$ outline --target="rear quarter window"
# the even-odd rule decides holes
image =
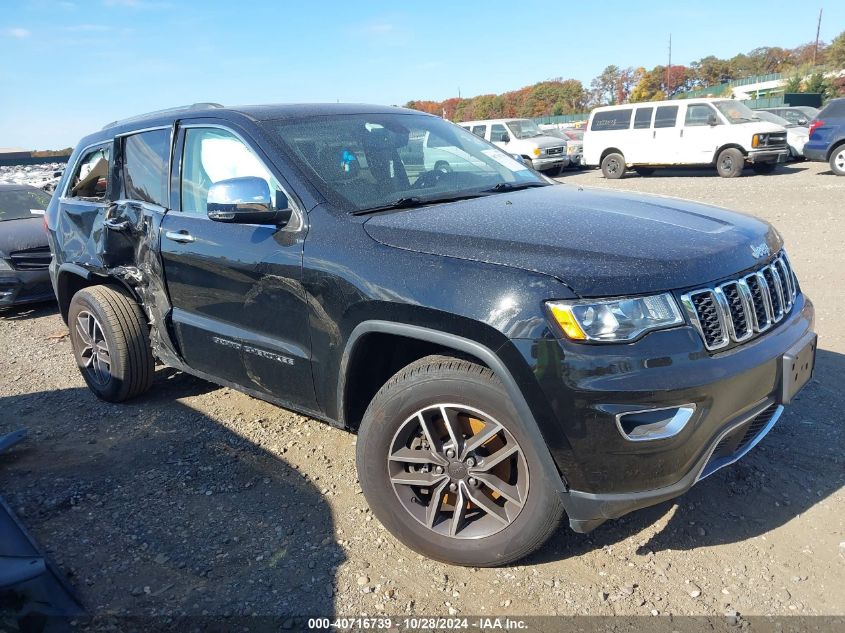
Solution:
[[[151,203],[165,208],[169,207],[168,200],[169,162],[171,133],[169,129],[154,130],[129,136],[124,139],[124,154],[122,175],[125,196],[130,199]]]
[[[845,118],[845,99],[841,100],[832,101],[820,111],[817,118],[824,120],[825,117],[836,118]]]
[[[591,131],[600,131],[621,130],[628,129],[630,125],[632,113],[631,109],[616,110],[600,112],[595,114],[590,127]]]

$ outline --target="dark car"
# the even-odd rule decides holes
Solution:
[[[819,113],[809,126],[810,136],[804,148],[804,154],[807,159],[815,161],[829,162],[830,167],[834,174],[841,176],[845,175],[845,98],[838,98],[830,101]]]
[[[395,107],[332,104],[240,107],[192,106],[116,123],[81,140],[48,211],[52,277],[78,365],[89,387],[103,400],[120,401],[143,394],[152,384],[154,360],[358,433],[357,465],[360,484],[374,513],[398,539],[427,556],[464,565],[500,565],[530,553],[553,532],[565,511],[571,527],[581,533],[636,509],[678,496],[703,478],[740,458],[765,436],[812,373],[816,341],[811,301],[801,292],[777,230],[759,219],[691,202],[554,184],[476,135],[434,116]],[[423,137],[457,158],[452,170],[426,169],[424,152],[409,142]]]
[[[799,126],[807,126],[811,120],[818,115],[820,109],[809,106],[778,106],[780,107],[761,108],[761,110],[774,114],[790,122],[791,124]]]
[[[44,214],[52,196],[39,189],[26,185],[0,183],[0,307],[45,301],[54,299],[48,268],[51,257],[44,222]]]

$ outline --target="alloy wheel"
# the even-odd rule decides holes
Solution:
[[[76,324],[76,329],[82,349],[78,350],[84,369],[95,382],[100,385],[106,385],[110,379],[111,360],[108,345],[103,332],[102,326],[94,315],[87,311],[82,311],[77,315]]]
[[[475,539],[490,536],[510,526],[523,508],[528,495],[529,477],[527,463],[521,448],[511,433],[501,424],[481,411],[463,405],[437,404],[417,411],[400,426],[391,443],[388,456],[388,469],[393,489],[405,510],[420,523],[437,534],[457,538]]]
[[[834,163],[837,169],[841,171],[845,171],[845,150],[843,150],[838,153],[834,159]]]

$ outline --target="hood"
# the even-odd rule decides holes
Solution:
[[[781,238],[769,224],[752,217],[706,205],[670,198],[557,185],[456,202],[404,210],[372,217],[363,226],[372,238],[386,245],[419,252],[516,267],[553,276],[584,298],[646,293],[692,287],[746,270],[761,263],[751,251],[765,241],[773,254],[781,248]]]
[[[0,254],[6,255],[16,251],[48,246],[48,240],[43,224],[43,217],[37,216],[30,218],[0,221]]]
[[[754,120],[756,121],[742,123],[733,125],[739,125],[746,126],[753,129],[753,133],[764,133],[783,132],[786,128],[780,125],[766,121],[760,120]]]
[[[558,147],[566,145],[568,143],[565,139],[549,136],[539,136],[521,140],[523,142],[536,144],[539,148],[543,149],[551,147]]]

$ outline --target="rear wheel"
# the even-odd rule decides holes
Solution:
[[[721,151],[717,157],[716,168],[719,175],[724,178],[731,178],[741,176],[745,163],[744,156],[737,148],[728,148]]]
[[[490,370],[470,362],[444,356],[430,356],[413,363],[393,376],[372,400],[363,419],[357,444],[357,467],[362,490],[375,515],[392,534],[410,548],[429,557],[456,564],[474,566],[499,566],[523,557],[539,547],[555,530],[563,513],[558,494],[544,475],[539,449],[531,441],[501,383]]]
[[[74,295],[69,306],[68,321],[71,343],[78,366],[87,385],[99,398],[113,402],[120,402],[142,394],[151,387],[154,370],[154,361],[150,344],[148,326],[139,305],[124,293],[108,286],[93,286],[81,290]]]
[[[759,163],[755,163],[751,166],[754,172],[759,175],[765,175],[773,173],[777,166],[777,163],[773,162],[763,162]]]
[[[605,178],[610,179],[618,179],[623,177],[626,169],[626,165],[623,155],[618,153],[610,153],[602,160],[601,165],[602,172]]]
[[[845,176],[845,145],[841,145],[834,149],[829,160],[830,167],[834,174],[841,176]]]

